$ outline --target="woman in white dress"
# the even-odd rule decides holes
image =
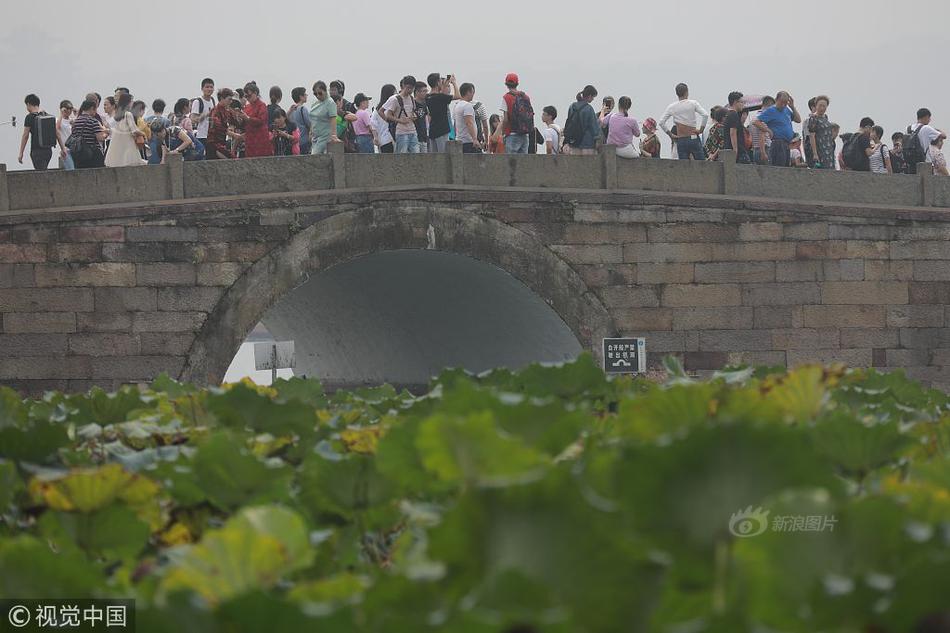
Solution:
[[[116,167],[142,165],[146,164],[136,143],[136,135],[144,139],[144,135],[136,124],[130,108],[133,97],[127,93],[121,93],[118,99],[114,116],[115,122],[108,151],[105,157],[105,167]]]

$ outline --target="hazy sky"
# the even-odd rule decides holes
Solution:
[[[504,91],[503,78],[508,71],[518,72],[539,116],[543,105],[556,105],[561,124],[575,93],[590,82],[604,95],[630,95],[635,118],[660,117],[679,80],[690,84],[692,95],[707,107],[723,103],[729,90],[758,94],[789,90],[803,108],[809,96],[825,93],[831,96],[830,116],[846,131],[854,129],[862,116],[870,115],[890,133],[910,123],[918,106],[930,107],[937,127],[950,128],[950,85],[941,73],[947,49],[950,6],[945,0],[809,0],[794,2],[719,2],[719,12],[711,14],[712,0],[669,0],[647,3],[613,0],[568,4],[551,2],[469,3],[394,3],[375,0],[344,5],[326,2],[268,3],[239,0],[178,3],[98,4],[91,8],[60,0],[50,0],[39,9],[28,3],[6,3],[0,22],[0,59],[3,63],[0,120],[24,116],[23,96],[34,91],[52,114],[63,97],[78,103],[88,90],[108,94],[122,84],[147,103],[160,96],[171,105],[176,98],[197,96],[201,77],[212,76],[218,85],[234,87],[253,79],[265,90],[275,83],[283,88],[287,107],[291,87],[340,78],[347,84],[347,98],[362,90],[377,99],[382,83],[395,83],[408,72],[422,79],[430,72],[452,73],[476,85],[476,97],[494,111]],[[1,126],[0,160],[15,170],[20,127]]]

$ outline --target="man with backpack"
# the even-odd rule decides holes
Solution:
[[[40,171],[47,170],[52,157],[52,148],[59,145],[63,157],[67,155],[55,118],[44,111],[40,110],[40,99],[34,94],[28,94],[24,100],[28,113],[24,120],[23,130],[18,157],[18,162],[22,164],[28,137],[30,142],[30,157],[35,170]]]
[[[868,151],[872,146],[871,131],[875,124],[873,120],[869,117],[865,117],[861,119],[859,126],[859,131],[853,134],[846,140],[841,155],[844,165],[849,170],[870,172],[870,163]]]
[[[493,136],[497,139],[504,135],[505,152],[511,154],[527,154],[529,147],[529,136],[534,130],[534,113],[530,99],[523,91],[518,90],[519,78],[516,73],[508,73],[505,78],[505,84],[509,91],[503,96],[502,109],[502,120]]]
[[[930,110],[926,108],[920,108],[917,112],[917,123],[912,125],[908,126],[902,149],[903,158],[906,165],[906,174],[917,174],[917,163],[930,162],[930,146],[941,138],[946,138],[946,134],[938,130],[930,125],[932,116]]]
[[[388,122],[395,123],[395,153],[419,153],[419,141],[415,122],[417,113],[416,103],[413,96],[417,82],[414,76],[407,75],[400,81],[400,91],[390,97],[383,106],[383,115]]]
[[[201,90],[202,94],[191,101],[191,118],[194,131],[196,137],[203,145],[207,143],[211,112],[216,104],[215,100],[213,96],[215,86],[214,81],[210,78],[204,78],[201,83]]]

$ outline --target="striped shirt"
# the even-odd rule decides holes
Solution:
[[[873,173],[887,174],[887,170],[884,157],[887,155],[888,151],[886,144],[882,143],[879,143],[869,158],[870,170]]]
[[[101,124],[96,118],[87,114],[80,114],[72,124],[71,133],[81,138],[83,144],[94,145],[99,146],[99,141],[96,136],[101,130]]]

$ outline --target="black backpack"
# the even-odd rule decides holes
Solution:
[[[869,163],[867,157],[861,148],[859,141],[862,137],[862,133],[853,133],[843,146],[842,156],[845,166],[852,170],[859,171],[869,171]]]
[[[202,114],[205,106],[203,98],[199,96],[195,99],[198,103],[198,107],[197,114]],[[212,109],[216,105],[216,101],[215,101],[214,97],[210,97],[212,105]]]
[[[569,108],[568,116],[563,129],[562,139],[564,145],[574,146],[579,144],[583,138],[584,132],[581,120],[581,107],[575,107],[576,104],[581,102],[577,102]]]
[[[32,133],[36,135],[37,145],[42,148],[47,149],[55,147],[58,143],[56,131],[56,118],[44,111],[40,111],[35,115]]]
[[[918,124],[917,130],[911,131],[912,126],[908,126],[907,131],[907,135],[903,144],[902,149],[903,158],[906,165],[906,174],[917,174],[917,164],[926,161],[926,150],[922,147],[919,136],[924,124]]]

